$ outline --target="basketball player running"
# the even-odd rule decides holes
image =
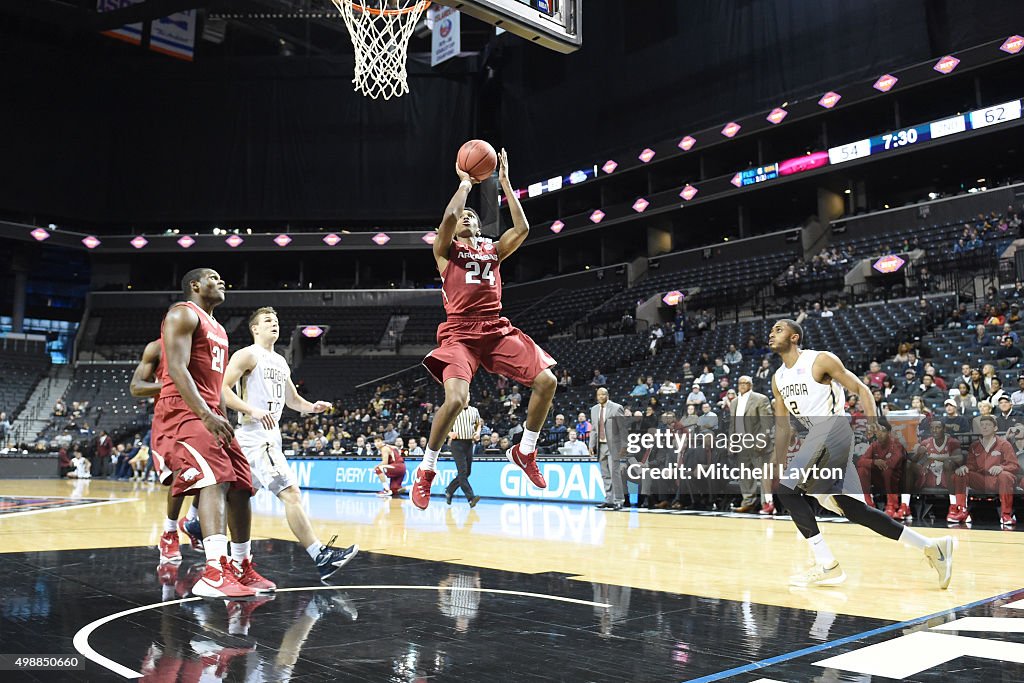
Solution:
[[[897,522],[882,512],[865,504],[857,475],[850,456],[854,436],[845,411],[844,388],[857,394],[867,416],[869,433],[874,431],[877,421],[876,407],[870,389],[832,353],[801,349],[802,327],[793,320],[783,319],[774,324],[769,335],[769,348],[781,357],[783,364],[772,378],[776,423],[775,448],[776,467],[786,467],[779,479],[778,494],[802,535],[808,540],[817,564],[805,573],[792,576],[789,583],[794,586],[835,585],[845,582],[846,576],[822,537],[809,501],[812,495],[823,506],[884,536],[921,550],[938,574],[940,587],[946,589],[951,579],[954,544],[952,537],[931,539]],[[792,432],[790,414],[809,429],[800,449],[789,464],[785,465]],[[812,467],[840,467],[847,475],[842,479],[816,479],[797,470]]]
[[[278,426],[285,405],[301,413],[323,413],[332,406],[326,401],[310,402],[299,396],[290,377],[290,369],[284,358],[273,349],[279,337],[279,321],[275,310],[270,307],[256,309],[249,319],[249,328],[255,343],[234,353],[224,374],[223,391],[227,407],[239,412],[239,425],[234,435],[247,458],[256,482],[276,495],[284,505],[288,525],[317,567],[321,580],[326,580],[357,555],[358,545],[336,549],[322,543],[313,530],[310,520],[302,505],[298,485],[283,453],[281,432]],[[232,389],[236,384],[240,387],[241,397]]]
[[[442,291],[447,319],[437,330],[438,347],[422,361],[429,373],[444,386],[445,398],[434,418],[424,459],[416,474],[411,496],[413,503],[422,510],[428,506],[438,453],[459,414],[468,404],[470,382],[479,366],[492,373],[503,375],[532,388],[522,440],[505,452],[508,460],[522,468],[536,488],[546,488],[546,481],[536,465],[536,448],[539,432],[549,411],[558,382],[550,369],[556,362],[527,335],[500,316],[502,283],[499,265],[518,249],[529,233],[529,224],[509,180],[507,155],[503,149],[499,156],[499,179],[510,209],[514,226],[502,235],[497,244],[481,239],[480,219],[475,212],[465,207],[466,199],[475,181],[456,165],[460,184],[445,211],[433,245],[434,257],[443,282]]]
[[[160,563],[177,562],[181,560],[178,530],[189,536],[191,544],[195,550],[202,550],[201,533],[197,519],[198,510],[193,501],[186,519],[179,519],[184,497],[173,495],[172,480],[173,474],[168,467],[165,459],[152,448],[152,433],[149,451],[161,483],[167,486],[166,517],[164,521],[164,531],[159,541]],[[130,381],[130,392],[133,397],[144,398],[158,398],[162,384],[160,380],[162,355],[160,339],[148,343]]]
[[[272,590],[277,587],[256,572],[249,557],[251,516],[250,499],[254,493],[249,465],[234,436],[230,422],[225,418],[221,388],[228,355],[228,339],[224,328],[213,316],[213,311],[225,298],[225,287],[218,273],[208,268],[190,270],[181,281],[186,300],[173,305],[166,314],[161,329],[162,356],[164,360],[162,386],[155,406],[153,424],[153,448],[167,459],[176,475],[172,487],[173,495],[180,496],[198,491],[200,516],[209,534],[203,540],[206,562],[203,573],[191,590],[195,596],[219,598],[249,598],[264,590]],[[229,561],[226,531],[229,522],[233,539]]]

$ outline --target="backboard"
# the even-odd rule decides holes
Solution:
[[[434,0],[440,4],[447,5],[480,20],[494,25],[544,47],[563,53],[573,52],[582,45],[582,0]]]

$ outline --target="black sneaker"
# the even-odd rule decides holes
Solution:
[[[451,504],[452,506],[453,497],[453,493],[449,492],[446,491],[445,496],[446,504],[450,506]]]
[[[322,548],[316,559],[316,563],[319,574],[322,581],[326,580],[351,560],[356,557],[359,551],[358,545],[355,544],[343,549],[337,549],[329,546],[336,539],[336,535],[329,543]]]
[[[479,496],[474,496],[469,500],[469,504],[470,508],[474,508],[481,499],[481,497]]]

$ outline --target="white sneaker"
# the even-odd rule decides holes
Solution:
[[[946,589],[950,583],[953,564],[953,555],[956,545],[955,539],[951,536],[948,536],[936,539],[935,544],[930,546],[924,550],[925,555],[932,568],[936,570],[939,578],[939,584],[941,589]]]
[[[844,582],[847,577],[837,561],[832,567],[826,568],[821,565],[815,565],[805,572],[791,576],[789,580],[789,585],[804,587],[819,585],[824,586],[838,585]]]
[[[391,498],[393,494],[390,489],[383,489],[375,493],[376,497],[387,498]]]

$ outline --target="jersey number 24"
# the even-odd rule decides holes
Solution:
[[[466,265],[466,284],[482,284],[482,280],[488,280],[491,287],[495,285],[495,276],[491,269],[491,263],[484,263],[482,267],[480,263],[476,261],[469,261]]]

